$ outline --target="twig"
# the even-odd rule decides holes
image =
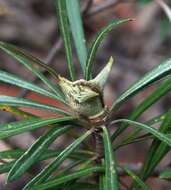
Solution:
[[[106,9],[111,8],[113,6],[117,5],[119,3],[127,2],[125,0],[119,1],[121,0],[107,0],[109,1],[104,1],[104,3],[99,3],[99,5],[97,6],[95,6],[88,10],[90,11],[87,11],[87,15],[85,16],[91,17],[89,16],[94,16],[94,15],[99,13],[105,10]]]
[[[81,11],[83,15],[86,15],[87,13],[91,8],[93,4],[93,0],[88,0],[85,4],[85,5],[81,7]]]

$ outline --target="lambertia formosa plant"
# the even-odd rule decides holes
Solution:
[[[138,81],[132,85],[115,100],[110,108],[106,107],[103,97],[104,86],[112,68],[113,58],[111,57],[106,65],[96,77],[92,77],[92,69],[98,48],[106,35],[109,32],[114,28],[131,20],[131,19],[114,20],[100,31],[97,34],[88,50],[86,45],[80,12],[79,0],[54,0],[57,12],[57,17],[66,55],[67,68],[71,79],[66,79],[42,61],[23,50],[9,43],[0,42],[0,49],[10,55],[40,79],[47,87],[46,89],[30,82],[24,80],[19,77],[1,70],[0,73],[0,81],[14,85],[54,99],[68,107],[67,111],[54,106],[41,103],[25,98],[15,97],[0,95],[0,109],[14,114],[23,118],[23,120],[0,125],[0,139],[4,139],[36,129],[47,126],[47,130],[26,150],[8,150],[0,152],[0,159],[13,159],[0,165],[0,173],[9,173],[6,180],[7,184],[18,179],[40,161],[51,159],[47,166],[39,172],[36,176],[32,176],[30,180],[22,190],[43,190],[47,189],[64,190],[117,190],[121,189],[121,185],[120,174],[124,172],[128,175],[132,177],[133,181],[129,189],[142,189],[147,190],[151,188],[144,183],[151,175],[158,164],[170,149],[171,145],[171,134],[170,130],[171,120],[171,111],[169,110],[156,117],[142,123],[137,121],[140,116],[144,112],[163,96],[171,90],[171,79],[169,75],[171,72],[171,59],[160,64]],[[116,162],[115,153],[120,147],[148,139],[152,139],[152,142],[141,168],[137,173],[127,166]],[[158,81],[160,81],[160,83],[151,94],[135,107],[131,114],[126,118],[114,120],[113,115],[127,100],[139,92]],[[57,138],[68,133],[71,135],[74,130],[76,135],[72,136],[73,142],[59,150],[52,150],[48,148]],[[41,109],[59,114],[61,117],[42,118],[20,110],[21,107],[30,107],[36,109]],[[72,57],[71,34],[78,58],[84,78],[79,80],[76,75]],[[58,83],[51,82],[37,67],[44,69],[58,81]],[[133,132],[122,138],[119,136],[129,127],[134,127]],[[168,171],[161,174],[160,178],[171,178],[171,170],[166,170]],[[117,126],[112,135],[110,128]],[[154,128],[155,123],[160,124],[159,129]],[[69,160],[66,165],[62,168],[64,160]],[[93,144],[88,141],[91,137]]]

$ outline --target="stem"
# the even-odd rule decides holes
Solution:
[[[102,128],[98,125],[97,125],[94,130],[94,134],[93,134],[95,145],[95,151],[96,155],[95,164],[98,165],[102,165],[102,160],[104,156],[104,150],[103,141],[102,132]],[[95,180],[98,185],[102,174],[102,173],[96,173],[95,176]]]
[[[104,150],[103,141],[102,132],[102,128],[100,126],[96,126],[95,130],[94,131],[95,148],[96,156],[97,154],[96,163],[98,164],[102,164],[102,159],[104,156]]]

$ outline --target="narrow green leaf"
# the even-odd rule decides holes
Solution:
[[[43,182],[46,180],[47,180],[54,170],[56,170],[65,159],[80,145],[92,132],[92,130],[89,130],[83,135],[77,139],[71,144],[61,152],[57,158],[48,165],[36,176],[25,186],[24,190],[29,189],[30,189],[30,187],[41,184]]]
[[[69,24],[67,16],[66,4],[66,0],[55,0],[56,9],[57,9],[59,25],[61,34],[63,39],[66,55],[67,63],[70,75],[70,76],[73,81],[76,80],[76,75],[73,63],[72,50],[70,36],[70,31]]]
[[[5,105],[1,104],[3,105],[0,105],[0,110],[11,113],[16,116],[19,116],[26,119],[27,118],[28,119],[38,117],[32,114],[21,110],[15,107]]]
[[[0,48],[10,55],[14,57],[18,60],[19,58],[22,59],[18,61],[24,60],[28,60],[31,64],[34,64],[45,69],[47,69],[45,70],[55,78],[59,77],[58,76],[58,73],[53,69],[46,64],[36,57],[35,57],[28,52],[12,44],[0,41]]]
[[[88,53],[88,55],[86,65],[86,73],[85,71],[86,76],[86,80],[90,80],[91,78],[92,66],[94,62],[97,51],[101,43],[104,38],[113,28],[125,23],[132,20],[133,19],[123,19],[119,20],[115,20],[113,21],[103,28],[102,28],[100,32],[98,32],[92,44]]]
[[[11,182],[15,180],[27,171],[38,159],[45,151],[49,146],[57,137],[71,129],[71,126],[62,126],[62,128],[59,126],[57,126],[52,128],[38,139],[21,157],[17,160],[12,168],[9,173],[7,178],[7,182]]]
[[[18,158],[23,155],[25,151],[21,150],[9,150],[11,151],[6,151],[0,152],[0,157],[1,159],[8,158]],[[76,151],[78,152],[73,152],[70,156],[69,154],[69,158],[77,161],[78,162],[82,162],[86,160],[91,158],[91,155],[87,154],[86,153],[81,151]],[[57,156],[61,153],[61,151],[51,150],[46,150],[40,157],[36,162],[36,163],[40,161],[45,160],[56,157]],[[9,172],[15,163],[16,161],[14,160],[0,165],[0,174]],[[83,156],[80,156],[81,155]]]
[[[163,178],[166,179],[171,179],[171,168],[166,169],[165,171],[161,172],[159,177],[163,179]]]
[[[114,157],[114,155],[111,142],[110,139],[110,138],[107,128],[104,126],[102,127],[103,131],[103,137],[105,153],[105,162],[104,160],[105,166],[105,181],[106,185],[105,183],[106,189],[104,190],[119,190],[118,175],[117,177],[116,165]]]
[[[85,39],[84,32],[81,15],[80,12],[80,7],[79,0],[66,0],[66,4],[68,17],[72,34],[78,57],[83,73],[85,74],[86,65],[87,55],[86,41]]]
[[[171,79],[169,79],[165,81],[156,88],[157,89],[153,92],[138,105],[130,115],[128,118],[130,120],[135,120],[151,106],[159,100],[160,100],[161,97],[168,93],[171,89]],[[124,124],[119,128],[118,128],[112,136],[112,141],[125,130],[128,126],[128,124]],[[135,134],[135,131],[133,135],[128,135],[130,136],[126,138],[130,138],[136,134],[138,133],[136,132]]]
[[[69,190],[99,190],[97,186],[95,184],[79,182],[80,183],[74,183],[74,184],[70,186]]]
[[[58,113],[62,115],[69,115],[69,113],[62,110],[58,108],[45,104],[39,103],[35,101],[29,99],[13,97],[11,96],[0,96],[0,105],[7,105],[17,107],[29,107],[33,108],[46,110],[50,112],[53,112]]]
[[[101,175],[99,178],[99,190],[105,190],[106,189],[105,176],[106,175],[102,174]]]
[[[9,150],[1,151],[0,154],[0,159],[12,159],[19,158],[23,153],[24,155],[24,151],[20,149],[15,149],[13,150]]]
[[[37,68],[33,67],[34,64],[40,66],[44,68],[51,74],[56,78],[57,78],[57,73],[53,69],[49,67],[37,58],[32,56],[32,55],[25,51],[11,44],[3,42],[0,41],[0,49],[1,49],[13,57],[26,67],[29,70],[33,73],[45,83],[56,95],[59,101],[65,103],[65,102],[63,98],[62,93],[58,84],[55,84],[55,85],[42,74]]]
[[[120,142],[119,143],[114,145],[113,147],[113,151],[115,151],[120,148],[124,146],[129,145],[131,144],[140,142],[149,140],[150,139],[154,137],[150,134],[148,133],[147,133],[141,136],[135,136],[133,139],[133,137],[129,139],[125,139]]]
[[[145,124],[134,121],[133,121],[126,119],[120,119],[113,121],[112,124],[117,123],[121,123],[125,122],[131,125],[132,126],[143,129],[144,130],[158,138],[159,140],[165,143],[170,146],[171,146],[171,139],[166,135],[160,132],[156,129],[149,126]]]
[[[132,177],[135,182],[144,190],[150,190],[151,188],[146,185],[138,176],[127,167],[123,166],[125,167],[122,167],[128,175]]]
[[[126,137],[122,139],[122,141],[114,145],[114,150],[115,150],[123,146],[133,143],[140,142],[145,140],[149,140],[147,139],[152,138],[150,134],[146,133],[148,134],[140,135],[139,137],[139,133],[143,130],[141,129],[137,129],[135,130],[131,133],[127,135],[126,136]],[[158,123],[163,121],[165,118],[168,112],[161,114],[160,115],[153,118],[145,122],[145,124],[149,125],[150,126],[151,126]],[[122,124],[121,128],[123,126]],[[126,123],[125,126],[127,125]],[[113,138],[113,135],[112,136]]]
[[[12,167],[14,165],[15,161],[10,161],[12,162],[3,163],[5,164],[0,164],[0,174],[6,173],[9,172],[9,171]]]
[[[167,112],[162,114],[161,114],[152,118],[145,123],[149,125],[154,125],[161,122],[165,119]]]
[[[36,185],[29,188],[29,190],[35,190],[39,189],[43,190],[51,188],[57,185],[59,185],[70,181],[76,179],[95,173],[99,172],[103,172],[103,167],[97,166],[96,167],[92,167],[85,169],[80,170],[66,176],[52,180],[50,180],[47,182],[41,185]]]
[[[150,147],[141,171],[140,174],[140,175],[142,178],[143,179],[147,179],[149,175],[153,172],[154,169],[157,165],[170,149],[170,147],[166,145],[166,144],[162,142],[157,139],[154,139]],[[171,123],[171,111],[170,109],[166,116],[164,120],[159,129],[160,132],[165,133],[167,134],[169,129],[170,129]]]
[[[27,89],[37,93],[41,94],[45,96],[47,96],[51,98],[58,99],[54,94],[34,84],[26,81],[12,74],[2,71],[0,71],[0,81],[5,82],[10,84],[15,85],[19,87]]]
[[[171,70],[171,59],[168,60],[162,63],[153,69],[149,72],[142,78],[138,81],[136,82],[127,90],[114,102],[112,106],[111,111],[115,111],[120,105],[120,104],[124,102],[129,98],[136,94],[137,93],[142,89],[143,89],[153,83],[161,79],[170,74]]]
[[[62,117],[64,118],[59,118],[41,119],[39,118],[26,120],[22,121],[13,122],[6,124],[1,124],[0,127],[0,139],[2,139],[19,134],[36,129],[47,125],[60,123],[69,121],[73,121],[75,119],[72,117]]]
[[[0,154],[0,159],[16,159],[22,156],[26,151],[24,150],[19,149],[15,149],[13,150],[9,150],[1,151]],[[70,157],[71,158],[75,160],[86,160],[91,158],[95,155],[93,154],[95,153],[83,150],[76,150],[78,151],[74,151]],[[40,158],[41,160],[45,160],[50,158],[58,156],[61,152],[60,150],[47,150],[43,153],[45,154],[42,154]]]
[[[65,167],[62,171],[61,169],[60,172],[56,175],[59,177],[65,176],[65,175],[69,174],[69,171],[75,167],[79,167],[77,166],[80,165],[82,162],[82,164],[86,161],[80,160],[76,161],[74,161],[68,165],[66,166]],[[49,179],[53,179],[57,177],[55,176],[56,177],[52,177]]]

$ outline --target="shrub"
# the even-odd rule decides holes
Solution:
[[[101,30],[95,37],[88,51],[87,48],[83,30],[79,4],[78,0],[55,0],[60,30],[64,45],[66,54],[67,67],[70,75],[70,80],[58,75],[57,72],[37,58],[25,51],[9,43],[0,42],[0,49],[7,53],[23,65],[41,80],[48,87],[46,89],[4,71],[0,71],[0,81],[8,83],[40,94],[51,98],[62,103],[68,107],[67,111],[57,107],[37,102],[29,99],[9,96],[0,96],[0,105],[2,110],[10,112],[18,116],[23,117],[23,120],[0,125],[0,139],[4,139],[36,129],[47,126],[48,130],[37,139],[32,146],[25,150],[9,150],[0,152],[0,159],[11,158],[14,160],[1,164],[0,171],[2,173],[8,172],[7,183],[12,182],[20,178],[24,173],[29,172],[30,167],[43,160],[53,159],[47,166],[29,181],[23,189],[25,190],[46,189],[94,189],[115,190],[120,189],[120,175],[123,171],[133,178],[133,182],[130,188],[133,189],[140,187],[143,189],[151,189],[143,182],[148,179],[154,171],[155,168],[170,149],[171,143],[170,134],[171,114],[170,110],[143,123],[137,121],[140,116],[171,89],[171,80],[169,75],[171,70],[171,60],[167,60],[156,67],[139,80],[132,85],[115,100],[111,108],[107,108],[103,99],[103,90],[112,66],[113,59],[111,58],[102,71],[94,78],[92,76],[92,69],[98,48],[104,38],[113,28],[132,20],[130,19],[115,20]],[[127,166],[117,163],[115,156],[115,151],[128,144],[146,140],[152,138],[152,142],[150,146],[143,165],[137,174]],[[127,118],[113,120],[113,114],[132,97],[144,89],[158,81],[161,82],[152,93],[136,106],[132,112]],[[60,136],[67,133],[76,139],[66,147],[59,150],[51,150],[47,148]],[[61,117],[45,118],[41,118],[21,110],[20,107],[30,107],[36,109],[41,109],[56,113]],[[71,32],[84,79],[77,79],[72,57]],[[37,66],[42,67],[59,82],[53,83],[39,70]],[[134,127],[133,132],[122,138],[119,142],[115,140],[129,127]],[[166,173],[162,173],[161,177],[171,177],[171,172],[167,171]],[[91,137],[95,140],[93,146],[87,139]],[[65,160],[69,160],[68,165],[63,168],[62,165]],[[114,127],[117,124],[115,131],[110,135],[110,128]],[[161,125],[158,130],[153,127],[157,123]],[[71,135],[74,133],[78,134],[76,137]],[[91,180],[86,180],[89,175]],[[144,130],[144,134],[140,133]]]

